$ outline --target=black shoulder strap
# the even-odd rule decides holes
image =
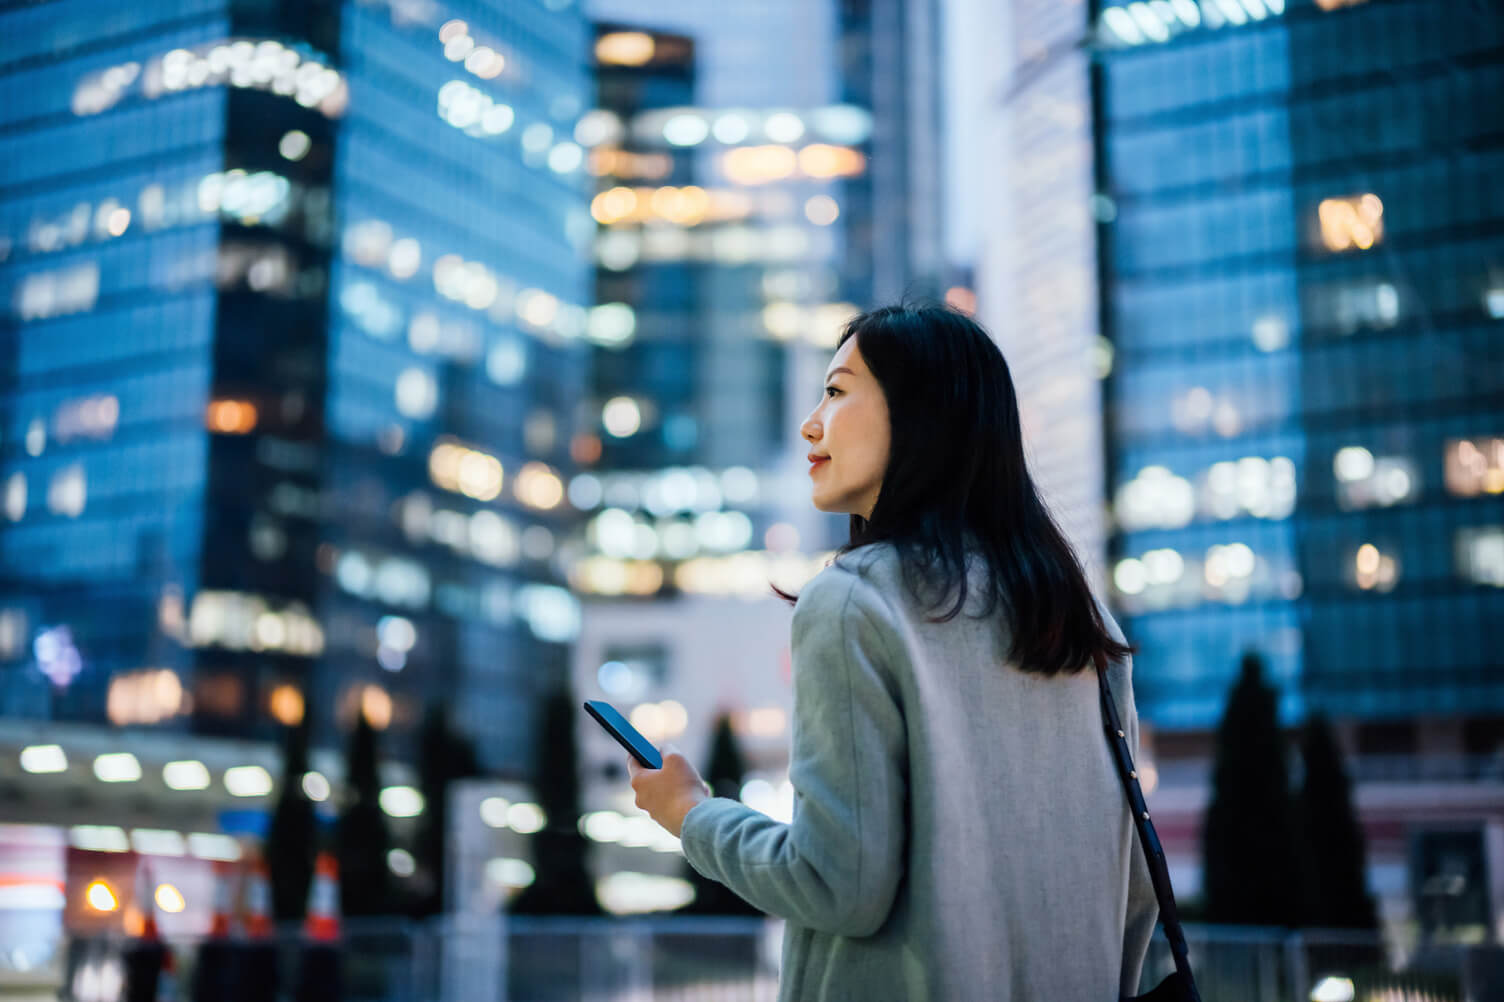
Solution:
[[[1193,984],[1187,946],[1179,919],[1163,850],[1151,820],[1126,738],[1126,733],[1120,722],[1107,679],[1106,658],[1098,651],[1094,656],[1103,721],[1109,744],[1112,748],[1120,780],[1132,812],[1159,905],[1160,921],[1170,945],[1176,968],[1188,986]]]

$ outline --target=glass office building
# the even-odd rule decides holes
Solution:
[[[445,701],[493,771],[526,772],[534,692],[562,676],[580,615],[562,564],[574,519],[563,496],[578,406],[587,388],[590,222],[583,152],[571,136],[590,99],[587,24],[571,0],[448,4],[394,0],[286,5],[200,0],[124,5],[77,1],[13,6],[0,16],[0,441],[0,574],[0,714],[17,733],[46,734],[39,721],[261,740],[310,713],[317,744],[334,744],[359,711],[387,732],[385,751],[402,758],[425,707]],[[160,786],[148,766],[141,790]]]
[[[935,291],[939,272],[938,141],[934,18],[932,5],[917,5],[906,18],[895,3],[819,4],[780,2],[728,11],[674,2],[644,12],[613,0],[596,0],[599,107],[581,127],[598,187],[591,209],[597,223],[597,305],[589,335],[596,343],[595,405],[600,409],[599,442],[585,443],[598,465],[571,493],[579,505],[595,505],[576,582],[583,591],[604,595],[698,594],[767,597],[769,578],[796,588],[844,535],[844,522],[811,512],[800,422],[817,400],[819,381],[844,321],[882,296]]]
[[[870,298],[872,285],[870,199],[846,197],[852,186],[866,184],[874,133],[869,109],[840,101],[831,57],[838,26],[833,8],[788,4],[729,17],[693,5],[654,10],[651,27],[625,20],[624,4],[601,3],[595,48],[598,104],[579,129],[597,185],[591,209],[598,226],[595,306],[586,336],[595,343],[593,402],[599,427],[577,458],[593,468],[570,486],[573,501],[592,510],[576,584],[585,592],[604,596],[677,594],[767,596],[770,577],[797,587],[836,537],[832,522],[809,511],[798,425],[815,399],[818,381],[842,323]],[[810,61],[771,74],[770,38],[800,34]]]
[[[1404,2],[1176,2],[1101,8],[1096,34],[1104,49],[1096,81],[1103,325],[1116,353],[1107,393],[1114,596],[1141,651],[1136,662],[1140,708],[1163,738],[1213,729],[1243,650],[1263,653],[1289,724],[1322,709],[1346,724],[1359,754],[1491,755],[1504,735],[1504,681],[1497,634],[1504,619],[1504,195],[1504,60],[1504,17],[1493,5]]]

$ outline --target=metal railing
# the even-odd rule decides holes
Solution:
[[[627,919],[447,917],[430,920],[346,920],[339,946],[344,1002],[769,1002],[776,998],[782,923],[757,919],[659,917]],[[1366,1002],[1478,1002],[1504,998],[1504,949],[1496,946],[1403,948],[1376,935],[1188,925],[1191,958],[1204,998],[1218,1002],[1308,1002],[1313,996]],[[0,999],[118,1002],[125,942],[117,939],[63,941],[47,960],[26,972],[6,971],[6,952],[0,949]],[[280,1002],[292,999],[304,946],[295,928],[282,930],[264,955],[276,970]],[[174,999],[190,1000],[201,952],[197,941],[169,942],[176,961]],[[1163,936],[1155,936],[1145,965],[1141,988],[1145,991],[1173,969]]]

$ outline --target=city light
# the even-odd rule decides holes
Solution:
[[[431,480],[437,487],[481,501],[494,500],[501,492],[503,481],[503,467],[494,456],[446,438],[440,441],[430,453],[428,465]]]
[[[1321,979],[1312,989],[1309,997],[1312,1002],[1352,1002],[1355,998],[1355,987],[1352,979],[1334,975],[1329,975]],[[1317,0],[1319,6],[1329,10],[1338,5],[1338,0]]]
[[[45,271],[35,271],[20,278],[15,298],[16,315],[22,320],[38,320],[67,315],[88,312],[95,308],[99,291],[99,266],[94,261]]]
[[[602,34],[595,44],[595,57],[598,62],[606,65],[641,66],[651,62],[655,54],[656,44],[652,36],[644,32],[624,31]]]
[[[196,760],[180,760],[166,763],[163,768],[163,781],[170,789],[183,791],[207,789],[211,783],[210,773],[204,763]]]
[[[488,827],[497,828],[508,828],[508,812],[511,805],[509,801],[501,797],[494,796],[483,799],[479,806],[479,813],[482,820]]]
[[[69,829],[69,844],[74,848],[86,851],[123,853],[130,851],[131,846],[126,830],[117,826],[79,825]]]
[[[67,758],[63,748],[55,743],[45,745],[34,745],[23,748],[19,757],[20,767],[27,773],[41,775],[65,772],[68,766]]]
[[[246,798],[266,796],[272,792],[273,782],[270,773],[261,765],[243,765],[227,769],[224,776],[224,787],[231,796]]]
[[[303,775],[300,782],[301,788],[306,796],[315,803],[326,802],[331,794],[331,785],[329,781],[322,773],[315,771],[307,771]]]
[[[717,116],[712,126],[712,133],[716,141],[724,145],[735,145],[744,141],[750,133],[751,128],[746,116],[735,113],[728,113]]]
[[[734,715],[733,724],[739,734],[752,738],[770,739],[783,737],[787,733],[788,721],[786,711],[779,707],[762,707],[743,711]]]
[[[531,885],[535,879],[535,872],[532,866],[524,860],[509,857],[493,859],[486,863],[485,872],[488,880],[508,888],[522,888]]]
[[[423,796],[416,788],[409,786],[392,786],[382,789],[379,795],[379,802],[383,811],[390,816],[400,818],[415,817],[423,812],[425,805]]]
[[[324,637],[322,628],[301,603],[295,602],[282,609],[270,609],[265,597],[248,593],[205,590],[195,594],[188,620],[188,645],[195,647],[221,647],[233,650],[278,651],[305,657],[315,656],[323,651]]]
[[[187,854],[187,842],[180,832],[164,829],[137,828],[131,831],[131,844],[137,853],[144,855],[179,857]]]
[[[139,762],[133,754],[126,752],[99,754],[95,759],[93,765],[94,774],[101,782],[110,783],[134,782],[140,780],[142,773]]]
[[[388,851],[387,858],[387,864],[390,871],[395,875],[402,878],[411,877],[416,871],[416,861],[412,854],[405,849],[395,848]]]
[[[1353,579],[1360,589],[1387,592],[1393,590],[1397,582],[1400,571],[1400,564],[1395,554],[1382,552],[1379,547],[1372,543],[1365,543],[1357,549],[1353,561]]]
[[[531,462],[524,465],[519,471],[514,484],[514,490],[517,497],[521,502],[529,507],[540,510],[552,510],[560,504],[564,497],[564,485],[557,473],[544,463]]]
[[[113,890],[107,882],[101,879],[95,879],[88,884],[85,891],[85,899],[90,907],[96,911],[109,913],[115,911],[118,907],[119,902]]]
[[[663,138],[670,144],[676,146],[694,146],[704,141],[709,135],[709,125],[701,115],[693,113],[680,113],[668,119],[662,127]]]
[[[579,828],[582,834],[593,841],[601,843],[614,843],[620,840],[625,831],[625,818],[619,812],[612,810],[601,810],[582,815],[579,822]]]
[[[247,434],[257,426],[257,406],[247,401],[223,399],[213,401],[209,404],[206,421],[209,430],[221,434]]]
[[[356,689],[358,710],[374,730],[383,731],[390,725],[393,709],[391,696],[383,687],[373,684],[367,684]]]
[[[615,438],[626,438],[632,436],[642,427],[642,414],[638,403],[630,397],[621,396],[610,399],[602,409],[602,423],[606,431]]]
[[[1323,199],[1317,208],[1322,240],[1328,250],[1339,252],[1352,248],[1368,250],[1383,238],[1383,203],[1375,194],[1367,193],[1344,198]]]
[[[309,57],[276,41],[241,38],[209,43],[193,49],[175,49],[144,65],[133,60],[83,77],[75,88],[70,107],[80,117],[99,114],[118,104],[125,96],[136,92],[147,99],[208,86],[225,86],[266,91],[295,100],[301,107],[316,108],[328,117],[338,117],[345,109],[349,94],[342,74],[325,66],[318,58]]]
[[[826,195],[812,196],[805,204],[804,209],[805,216],[814,224],[824,226],[832,224],[839,218],[840,212],[839,206],[834,199]]]
[[[1459,573],[1465,580],[1498,588],[1504,588],[1504,529],[1496,526],[1460,528],[1454,535],[1455,558]]]
[[[301,130],[294,129],[287,132],[279,139],[278,149],[280,154],[286,159],[294,162],[302,160],[307,154],[311,148],[311,138]]]
[[[242,855],[240,844],[234,837],[226,834],[208,833],[190,833],[187,837],[188,851],[196,858],[212,861],[234,862],[240,859]]]
[[[534,803],[526,802],[512,803],[506,810],[507,826],[521,834],[533,834],[543,829],[548,821],[541,807]]]
[[[3,506],[7,519],[11,521],[20,521],[25,515],[27,503],[27,484],[25,474],[16,471],[8,477],[5,483]]]
[[[596,881],[595,890],[596,897],[605,909],[612,914],[625,915],[679,909],[695,899],[694,886],[682,878],[622,870],[602,876]]]
[[[155,724],[184,712],[188,701],[178,675],[170,669],[151,669],[117,675],[110,680],[105,712],[112,723],[118,725],[141,724]]]
[[[154,895],[156,906],[166,913],[175,914],[182,912],[186,906],[186,902],[181,892],[173,885],[169,883],[164,883],[157,886]]]
[[[1493,495],[1504,494],[1504,437],[1481,437],[1469,439],[1449,439],[1444,448],[1444,475],[1448,492],[1459,497],[1474,497],[1484,494]]]
[[[462,80],[451,80],[440,88],[437,94],[437,113],[443,121],[473,137],[484,138],[499,136],[509,131],[515,122],[515,111],[507,104],[495,101],[487,94]]]
[[[284,726],[295,726],[301,722],[304,712],[304,701],[301,691],[292,683],[281,683],[273,688],[268,697],[268,710],[275,719]]]

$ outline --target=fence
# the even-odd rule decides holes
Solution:
[[[768,1002],[776,998],[782,923],[750,919],[676,918],[608,919],[447,917],[423,922],[383,920],[346,921],[341,946],[344,1002]],[[1186,929],[1198,981],[1208,1002],[1485,1002],[1504,998],[1504,949],[1492,946],[1401,949],[1374,936],[1219,927],[1193,926]],[[61,944],[46,964],[31,968],[25,985],[7,976],[5,951],[0,950],[0,1000],[112,1002],[119,1000],[121,941],[82,940]],[[272,949],[283,1000],[290,999],[300,960],[300,941],[289,928]],[[197,956],[196,942],[171,942],[178,968],[177,998],[188,1000]],[[1143,991],[1173,969],[1167,947],[1157,935],[1145,964]]]

